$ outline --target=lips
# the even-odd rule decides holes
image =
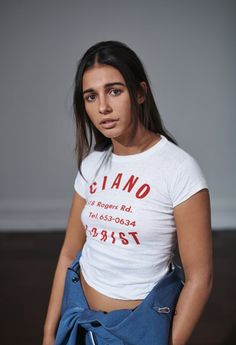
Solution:
[[[115,119],[107,118],[103,120],[100,123],[101,126],[105,129],[110,129],[115,127],[118,120],[119,119]]]

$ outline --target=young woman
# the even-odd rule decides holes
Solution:
[[[74,107],[76,126],[76,150],[78,157],[78,173],[75,180],[73,197],[64,241],[55,274],[44,330],[43,345],[61,344],[148,344],[163,344],[182,345],[186,344],[201,314],[212,287],[212,261],[210,204],[207,183],[196,160],[180,147],[165,129],[161,121],[144,68],[136,54],[123,43],[114,41],[96,43],[84,55],[80,61],[75,78]],[[177,240],[186,282],[183,287],[176,283],[172,258]],[[64,296],[65,279],[67,284]]]

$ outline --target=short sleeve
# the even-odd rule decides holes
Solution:
[[[87,195],[87,183],[85,179],[86,178],[81,175],[80,171],[78,171],[74,182],[74,188],[77,193],[83,198],[86,199]]]
[[[194,194],[201,190],[201,189],[208,188],[207,182],[199,165],[196,160],[192,156],[188,156],[181,164],[176,170],[173,174],[173,177],[170,186],[170,197],[172,201],[173,207],[177,206],[177,205],[186,200]]]

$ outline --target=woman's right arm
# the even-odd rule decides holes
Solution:
[[[75,258],[78,252],[83,246],[85,242],[86,236],[85,231],[83,225],[81,221],[81,213],[86,203],[85,199],[84,199],[76,192],[74,192],[71,206],[68,219],[65,237],[60,253],[54,277],[48,308],[47,314],[44,326],[44,332],[43,341],[42,345],[54,345],[55,334],[58,323],[60,316],[61,310],[61,306],[63,295],[65,279],[67,269]]]

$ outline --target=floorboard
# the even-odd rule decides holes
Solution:
[[[54,270],[64,234],[60,230],[50,232],[0,233],[0,275],[1,279],[0,290],[0,345],[41,345],[43,325],[47,307]],[[213,231],[214,257],[214,288],[202,317],[191,338],[189,345],[231,345],[236,344],[236,300],[235,296],[236,288],[236,272],[235,268],[236,250],[236,231],[225,231]]]

